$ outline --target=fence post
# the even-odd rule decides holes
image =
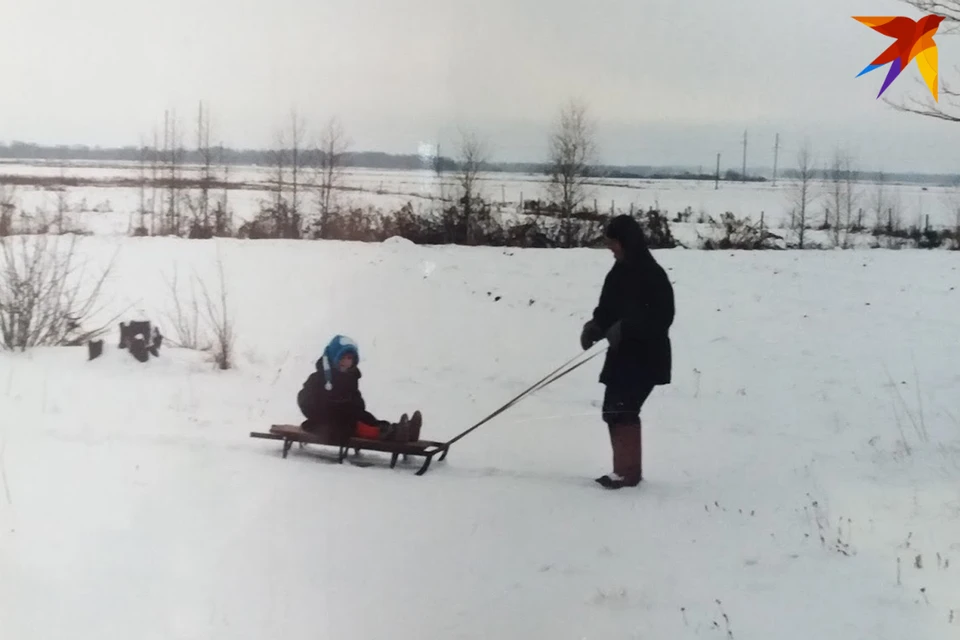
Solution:
[[[632,201],[630,204],[630,215],[633,216],[634,214],[634,205]]]
[[[762,238],[764,228],[764,224],[765,212],[761,211],[760,226],[760,230],[761,236]]]
[[[594,204],[595,214],[598,214],[598,206],[597,199],[594,199]]]
[[[615,214],[615,201],[613,200],[611,200],[611,216],[614,216]]]

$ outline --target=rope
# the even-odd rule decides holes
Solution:
[[[558,367],[482,420],[459,434],[444,444],[445,449],[478,428],[507,410],[529,395],[541,390],[580,367],[599,355],[605,352],[606,348],[596,352],[588,357],[573,365],[569,365],[582,357],[582,353],[575,356]]]

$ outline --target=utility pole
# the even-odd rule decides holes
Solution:
[[[747,147],[747,131],[745,129],[743,139],[743,161],[741,179],[742,182],[746,182],[746,169]]]
[[[716,167],[715,182],[715,190],[718,190],[719,186],[720,168],[720,161],[721,155],[719,152],[717,155]]]
[[[775,188],[776,184],[778,165],[779,139],[779,133],[777,133],[775,140],[774,156],[773,179],[773,185]]]

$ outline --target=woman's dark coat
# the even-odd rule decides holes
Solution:
[[[672,350],[669,332],[675,313],[673,288],[665,271],[656,261],[650,252],[639,224],[630,216],[623,215],[615,218],[608,227],[606,236],[619,241],[624,250],[624,256],[615,263],[605,278],[599,300],[587,331],[595,341],[601,339],[619,322],[619,343],[610,346],[600,377],[600,382],[609,386],[665,385],[671,383],[672,363]]]

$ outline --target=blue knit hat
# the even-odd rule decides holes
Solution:
[[[326,390],[332,389],[331,368],[339,365],[340,360],[344,355],[349,354],[353,356],[355,364],[359,364],[360,360],[358,346],[355,341],[348,337],[343,335],[337,335],[329,342],[324,351],[322,359],[322,365],[324,370],[326,381]]]
[[[360,362],[358,346],[354,340],[344,335],[336,335],[328,344],[324,351],[324,355],[328,357],[329,361],[334,365],[338,364],[341,358],[348,353],[353,355],[356,365]]]

